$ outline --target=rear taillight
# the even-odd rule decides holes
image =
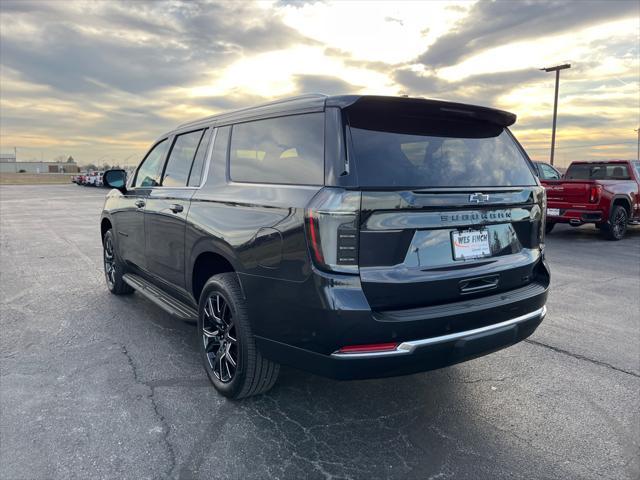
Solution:
[[[324,188],[312,199],[305,212],[306,233],[310,252],[314,263],[320,270],[350,273],[358,273],[358,237],[360,202],[361,197],[360,193],[334,188]]]
[[[546,213],[547,207],[547,196],[546,189],[543,189],[542,193],[541,204],[541,220],[539,229],[538,234],[538,241],[541,248],[544,248],[545,236],[545,232],[547,217]]]
[[[590,187],[589,202],[592,203],[597,203],[599,202],[602,189],[602,185],[593,185]]]

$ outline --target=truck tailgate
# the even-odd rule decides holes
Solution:
[[[544,183],[547,193],[547,197],[549,204],[561,203],[564,204],[585,204],[589,202],[591,186],[596,183],[593,181],[569,180],[563,180],[559,181],[545,181]]]

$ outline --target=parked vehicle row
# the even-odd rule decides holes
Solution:
[[[177,317],[195,320],[203,365],[215,388],[226,397],[241,398],[266,391],[275,383],[281,363],[339,379],[395,376],[444,367],[496,351],[531,336],[545,316],[550,276],[544,249],[545,191],[534,173],[534,166],[508,128],[517,119],[513,113],[484,107],[416,98],[308,95],[186,123],[156,140],[130,179],[122,169],[105,172],[105,184],[114,188],[106,197],[101,220],[106,283],[112,294],[126,294],[135,290]]]
[[[565,223],[576,227],[588,223],[595,224],[610,240],[620,240],[625,236],[628,225],[640,225],[640,161],[613,161],[585,162],[580,161],[571,163],[564,176],[557,176],[549,171],[550,164],[538,164],[540,181],[547,190],[546,232],[549,233],[557,223]]]
[[[72,182],[78,184],[76,185],[103,187],[103,176],[104,172],[99,171],[97,172],[92,172],[80,174],[72,177]]]

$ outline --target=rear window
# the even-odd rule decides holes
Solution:
[[[237,124],[232,127],[230,154],[230,175],[232,180],[237,181],[266,183],[321,185],[324,179],[324,113],[312,113]]]
[[[481,122],[411,117],[387,117],[383,119],[351,115],[349,120],[353,156],[355,160],[359,185],[371,187],[467,187],[524,186],[535,185],[536,181],[527,161],[513,139],[504,128]]]
[[[627,165],[623,164],[614,164],[591,163],[587,164],[572,164],[568,169],[565,175],[565,179],[586,180],[621,180],[630,179],[630,177]]]

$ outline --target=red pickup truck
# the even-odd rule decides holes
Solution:
[[[640,224],[640,161],[604,161],[600,162],[572,162],[562,179],[554,180],[540,179],[547,192],[547,214],[546,233],[550,232],[556,223],[568,223],[573,226],[579,226],[588,223],[593,223],[604,232],[610,240],[619,240],[623,238],[629,225]]]

